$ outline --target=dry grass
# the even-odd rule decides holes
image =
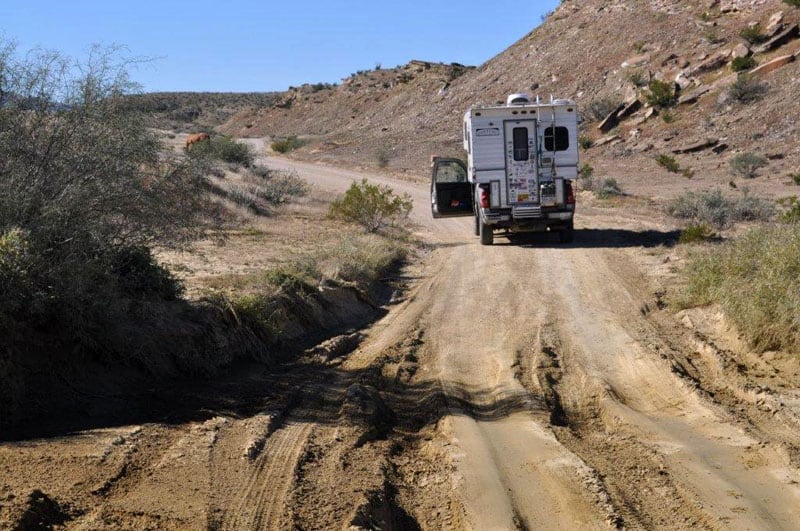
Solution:
[[[680,308],[717,303],[752,347],[760,351],[781,349],[796,352],[800,351],[800,249],[800,224],[788,225],[756,228],[734,241],[702,248],[691,255],[690,264],[686,271],[687,285],[675,298],[675,302]]]

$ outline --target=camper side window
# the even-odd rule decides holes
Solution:
[[[569,147],[569,138],[568,129],[565,127],[549,127],[544,130],[544,149],[547,151],[566,151]]]
[[[514,161],[526,161],[529,159],[528,138],[528,131],[527,127],[518,127],[513,129],[513,157]]]

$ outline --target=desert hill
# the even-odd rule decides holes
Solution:
[[[780,0],[677,1],[659,0],[574,1],[566,0],[538,27],[500,54],[476,68],[415,61],[403,67],[356,73],[336,86],[319,87],[310,85],[288,90],[275,105],[253,107],[237,113],[219,129],[238,136],[301,137],[308,143],[294,154],[298,157],[370,167],[383,162],[398,170],[423,173],[431,154],[460,154],[460,117],[471,104],[499,102],[510,92],[525,91],[548,99],[550,95],[575,99],[582,111],[584,141],[595,145],[584,151],[584,158],[602,172],[614,174],[635,191],[654,185],[653,178],[674,180],[678,178],[652,162],[657,154],[670,154],[696,183],[707,179],[728,187],[728,158],[735,153],[752,151],[770,161],[758,174],[774,178],[781,188],[800,161],[797,95],[800,65],[795,59],[800,51],[797,27],[800,9]],[[728,88],[737,76],[730,64],[735,55],[752,57],[755,82],[765,89],[753,102],[744,103],[728,98]],[[648,85],[653,79],[676,85],[676,105],[651,112],[647,101]],[[640,102],[627,110],[624,120],[611,120],[602,132],[597,126],[618,104]],[[775,188],[762,179],[747,184],[775,195]],[[660,194],[657,181],[651,194]]]

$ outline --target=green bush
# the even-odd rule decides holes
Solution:
[[[286,138],[281,140],[277,140],[271,143],[271,149],[276,152],[281,153],[287,153],[304,145],[304,143],[295,136],[290,136]]]
[[[732,175],[748,179],[755,178],[757,170],[767,165],[767,158],[751,152],[745,152],[733,156],[729,161],[730,170]]]
[[[377,163],[380,168],[384,168],[388,167],[390,160],[390,152],[386,147],[382,147],[377,150],[376,155],[376,159]]]
[[[388,186],[369,183],[366,178],[359,183],[353,182],[344,195],[336,199],[330,206],[329,213],[330,217],[360,224],[369,232],[374,232],[384,227],[393,225],[399,220],[407,217],[412,209],[411,197],[407,193],[399,196]]]
[[[733,59],[731,63],[731,67],[734,72],[739,72],[747,70],[754,68],[757,64],[756,60],[751,56],[745,57],[737,57]]]
[[[760,25],[757,25],[750,27],[745,28],[740,31],[739,35],[751,44],[758,44],[766,40],[766,35],[762,34],[761,31]]]
[[[655,159],[658,165],[662,166],[670,172],[675,173],[680,172],[680,167],[678,162],[672,156],[665,154],[659,154]]]
[[[698,223],[706,223],[720,229],[727,227],[736,222],[745,221],[766,221],[773,217],[775,210],[773,202],[744,193],[742,196],[733,198],[725,197],[719,189],[697,193],[693,192],[687,192],[677,197],[668,205],[667,210],[669,214],[677,218],[690,219]]]
[[[253,194],[271,205],[278,205],[283,204],[296,197],[303,197],[307,195],[309,191],[309,187],[308,183],[299,177],[293,172],[287,172],[283,171],[276,172],[261,183],[253,187]]]
[[[175,300],[183,294],[184,289],[181,283],[165,268],[157,263],[148,247],[137,246],[123,248],[117,251],[111,260],[111,269],[117,280],[117,285],[121,292],[132,298],[157,298],[161,300]]]
[[[784,2],[794,7],[800,7],[800,0],[784,0]]]
[[[716,236],[710,227],[705,223],[698,223],[682,229],[679,238],[679,243],[684,244],[703,242],[711,240]]]
[[[789,176],[793,184],[798,185],[800,185],[800,172],[796,173],[793,173],[789,174]]]
[[[793,196],[781,199],[777,202],[785,209],[780,213],[779,220],[785,223],[796,223],[800,222],[800,200],[798,200],[797,196]]]
[[[215,159],[230,163],[248,167],[253,164],[255,156],[252,149],[249,145],[238,142],[231,138],[223,135],[215,135],[207,142],[200,142],[192,145],[187,152],[190,157],[196,159],[200,158],[211,159]]]
[[[595,183],[592,188],[595,196],[602,199],[606,199],[612,197],[625,195],[615,178],[607,178],[597,183]]]
[[[600,121],[604,119],[612,112],[620,106],[621,102],[619,98],[611,96],[612,97],[602,97],[590,102],[586,109],[588,117],[593,121]]]
[[[674,106],[677,102],[677,98],[674,83],[664,82],[654,79],[649,83],[648,87],[649,91],[646,95],[646,98],[649,104],[655,107],[665,108]]]
[[[800,347],[800,329],[797,322],[800,308],[800,224],[756,228],[741,237],[727,243],[699,250],[692,254],[686,271],[687,285],[674,299],[678,306],[685,307],[717,303],[754,349],[759,351],[781,349],[797,352]]]
[[[728,89],[728,95],[734,100],[743,103],[750,103],[761,99],[767,91],[767,86],[763,83],[759,81],[756,77],[745,73],[741,73]]]
[[[579,138],[579,146],[583,149],[588,149],[592,147],[594,142],[593,141],[588,135],[580,135]]]

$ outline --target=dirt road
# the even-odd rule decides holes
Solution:
[[[413,219],[431,251],[405,274],[416,278],[405,297],[347,348],[321,363],[306,362],[278,374],[235,374],[227,385],[237,388],[235,404],[188,418],[97,429],[57,439],[4,443],[0,446],[0,503],[28,495],[23,506],[69,528],[126,527],[138,528],[307,529],[598,529],[613,528],[796,529],[800,523],[800,437],[795,375],[782,373],[768,380],[746,370],[746,356],[706,313],[685,314],[682,320],[661,307],[675,233],[651,219],[590,205],[579,211],[575,244],[562,246],[553,235],[540,235],[512,245],[499,237],[493,247],[481,247],[471,233],[471,219],[432,220],[425,184],[368,177],[413,195]],[[277,159],[263,161],[272,167],[292,169],[331,193],[343,191],[360,173]],[[786,369],[774,364],[759,371]]]

